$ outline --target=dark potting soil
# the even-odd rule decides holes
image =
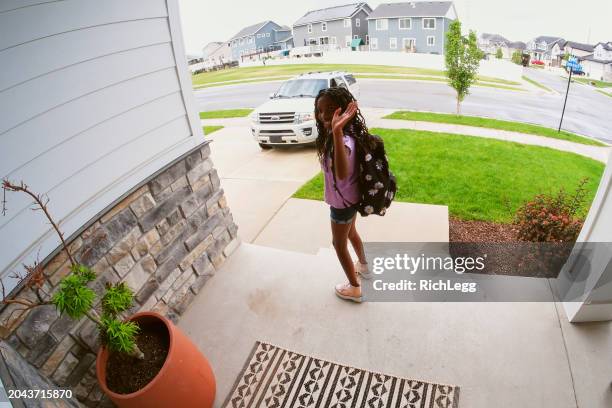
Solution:
[[[127,394],[135,392],[146,386],[158,373],[161,369],[166,359],[169,348],[169,334],[165,325],[160,322],[153,324],[141,325],[141,331],[136,338],[137,345],[144,354],[145,358],[141,360],[123,353],[111,352],[108,359],[106,369],[106,375],[107,387],[112,391],[119,394]]]

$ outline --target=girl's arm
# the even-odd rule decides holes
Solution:
[[[334,158],[333,156],[335,177],[340,180],[343,180],[349,176],[348,147],[344,147],[344,128],[349,121],[353,118],[357,110],[357,106],[355,102],[350,102],[344,113],[340,114],[341,109],[339,108],[335,111],[332,121],[332,131],[334,147]]]

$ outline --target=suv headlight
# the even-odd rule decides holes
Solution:
[[[256,113],[255,111],[249,114],[249,116],[250,120],[257,123],[258,121],[258,113]]]
[[[301,123],[309,121],[314,120],[314,113],[312,112],[303,112],[301,113],[296,113],[295,118],[295,123]]]

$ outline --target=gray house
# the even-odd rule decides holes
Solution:
[[[313,10],[308,12],[293,24],[293,39],[296,47],[311,45],[329,45],[330,48],[341,48],[354,46],[358,43],[365,44],[367,40],[368,28],[366,19],[373,9],[367,4],[362,2],[317,10]]]
[[[446,1],[442,2],[419,1],[415,2],[387,3],[381,4],[372,12],[368,18],[369,49],[372,50],[444,54],[445,35],[451,22],[458,18],[453,2]]]
[[[282,26],[272,21],[265,21],[244,28],[235,35],[228,41],[231,51],[232,60],[240,60],[243,56],[272,51],[289,49],[293,47],[291,28],[287,26]]]

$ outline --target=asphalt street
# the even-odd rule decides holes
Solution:
[[[567,85],[567,80],[556,74],[530,68],[525,70],[524,74],[554,90],[554,94],[542,91],[524,92],[474,86],[462,105],[462,114],[533,123],[554,128],[558,127]],[[416,110],[453,113],[456,107],[454,90],[444,83],[399,80],[358,79],[361,91],[359,101],[364,106],[376,108],[402,108]],[[571,85],[562,128],[566,130],[612,142],[612,99],[595,91],[592,87],[573,82]],[[194,91],[200,111],[239,108],[254,108],[266,101],[269,95],[277,90],[281,82],[256,83],[206,88]]]

